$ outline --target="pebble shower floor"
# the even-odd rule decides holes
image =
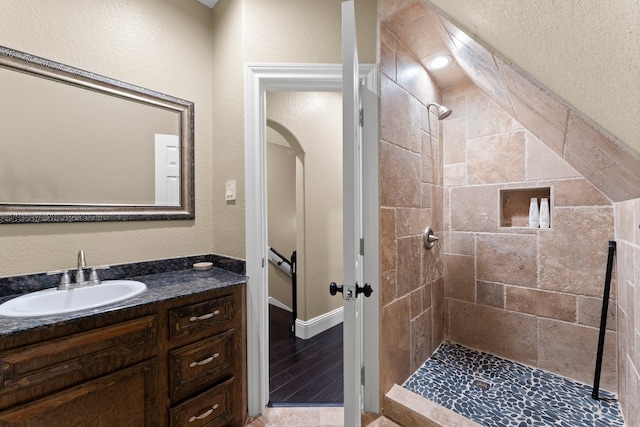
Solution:
[[[531,426],[594,427],[625,426],[615,395],[600,389],[600,401],[591,398],[592,387],[542,370],[533,368],[489,354],[476,351],[445,341],[430,358],[407,381],[403,387],[486,427],[526,427]]]

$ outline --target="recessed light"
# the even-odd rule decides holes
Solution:
[[[438,70],[444,68],[448,66],[452,63],[453,60],[451,56],[447,55],[438,55],[430,60],[427,65],[427,68],[431,70]]]

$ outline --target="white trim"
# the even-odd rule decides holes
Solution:
[[[268,402],[268,349],[267,270],[266,265],[268,257],[267,250],[266,179],[266,91],[342,91],[341,64],[245,64],[245,213],[247,294],[247,370],[248,416],[260,415]],[[360,68],[362,79],[376,66],[363,64]],[[369,331],[378,339],[378,325]],[[378,390],[370,391],[377,395]]]
[[[307,321],[296,319],[296,325],[295,330],[297,338],[308,339],[325,331],[343,322],[343,307],[339,307],[329,312],[321,315]]]
[[[268,304],[280,308],[289,312],[290,312],[294,311],[283,303],[276,299],[270,296],[268,298]]]

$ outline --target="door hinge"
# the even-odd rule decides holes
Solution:
[[[363,365],[361,368],[361,385],[365,386],[365,369]]]
[[[363,127],[364,125],[364,118],[363,109],[360,109],[359,112],[359,123],[360,127]]]
[[[360,241],[360,255],[363,256],[364,256],[364,252],[365,248],[364,238],[361,238]]]

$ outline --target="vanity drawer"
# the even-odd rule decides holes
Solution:
[[[200,303],[170,310],[169,313],[169,333],[171,339],[176,339],[188,336],[195,339],[205,337],[231,327],[234,316],[234,296],[230,295]]]
[[[0,406],[4,407],[38,397],[123,368],[150,357],[156,354],[157,332],[157,316],[148,316],[114,325],[12,350],[0,354]]]
[[[221,426],[231,426],[232,402],[231,398],[233,389],[234,377],[216,387],[201,394],[175,407],[170,409],[170,426],[175,427],[189,426],[194,427]]]
[[[169,371],[170,393],[173,402],[179,400],[222,378],[226,375],[231,376],[232,360],[232,350],[234,331],[230,330],[226,332],[170,352],[169,357]]]

